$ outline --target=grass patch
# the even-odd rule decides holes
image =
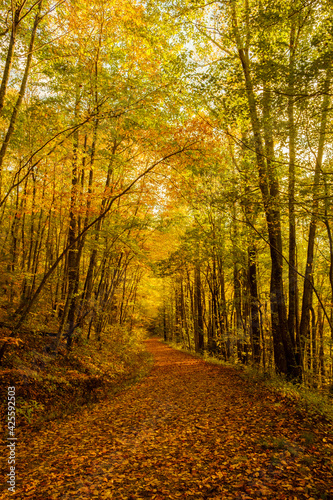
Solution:
[[[174,341],[165,341],[162,339],[160,340],[165,343],[165,344],[172,348],[190,355],[196,358],[201,359],[211,364],[214,364],[231,368],[231,367],[237,370],[243,371],[245,366],[239,363],[237,364],[230,361],[226,361],[217,356],[215,356],[205,351],[201,354],[196,352],[192,349],[190,350],[186,345],[182,343],[178,343]]]
[[[245,375],[252,380],[257,380],[263,382],[265,386],[280,394],[284,398],[289,399],[296,403],[300,411],[305,411],[310,415],[322,417],[333,423],[333,412],[332,397],[315,390],[311,390],[298,384],[294,384],[285,380],[283,377],[277,375],[265,376],[260,375],[249,368],[246,368]]]
[[[298,451],[293,444],[283,437],[278,437],[280,438],[272,438],[262,439],[258,441],[259,446],[264,449],[269,449],[277,451],[288,451],[291,456],[296,456],[298,455]]]

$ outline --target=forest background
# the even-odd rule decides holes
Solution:
[[[82,363],[80,347],[85,349],[84,369],[97,385],[98,370],[91,357],[107,346],[109,369],[115,372],[137,347],[141,329],[148,329],[199,353],[206,351],[228,362],[252,365],[266,376],[275,372],[298,384],[325,390],[332,388],[332,305],[333,281],[332,198],[332,78],[333,18],[332,1],[268,1],[234,0],[218,2],[187,1],[119,2],[108,0],[36,0],[1,1],[0,174],[0,301],[2,381],[29,380],[30,410],[42,371],[65,357],[77,368]],[[56,384],[61,378],[58,372],[49,383]]]

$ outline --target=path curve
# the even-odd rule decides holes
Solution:
[[[106,401],[92,409],[84,409],[80,415],[73,415],[62,422],[51,422],[44,431],[33,436],[31,442],[22,442],[18,449],[18,489],[15,498],[39,500],[72,499],[177,499],[315,499],[320,498],[333,499],[332,440],[324,424],[317,423],[315,427],[306,417],[302,419],[292,405],[259,386],[246,382],[236,370],[207,363],[182,352],[172,349],[156,339],[148,339],[145,344],[154,357],[154,365],[149,375],[139,383],[119,394],[111,401]],[[0,498],[10,498],[7,492]]]

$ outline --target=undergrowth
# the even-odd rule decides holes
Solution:
[[[265,386],[287,398],[293,400],[301,410],[306,410],[309,414],[322,416],[331,422],[333,422],[333,401],[331,396],[321,392],[318,390],[312,390],[300,384],[294,384],[286,380],[281,376],[276,374],[264,375],[259,373],[251,367],[246,367],[244,374],[249,379],[262,382]]]
[[[52,353],[48,348],[50,341],[37,333],[33,335],[20,334],[24,344],[8,353],[0,370],[1,420],[5,421],[7,394],[7,387],[16,386],[16,422],[19,429],[28,426],[39,429],[45,421],[63,417],[68,414],[78,411],[82,405],[91,405],[103,399],[110,397],[141,378],[149,371],[152,362],[151,357],[145,350],[142,341],[145,333],[140,330],[130,330],[125,327],[114,326],[105,331],[101,341],[93,340],[88,341],[81,336],[71,351],[67,352],[64,345],[60,346],[57,354]]]
[[[333,400],[332,396],[322,393],[318,390],[312,390],[299,384],[294,384],[277,374],[264,374],[259,372],[254,367],[222,360],[205,352],[202,354],[189,350],[187,346],[173,341],[168,341],[165,343],[171,347],[201,359],[209,363],[227,367],[231,367],[235,369],[246,379],[256,384],[262,384],[270,390],[279,394],[284,398],[288,399],[298,406],[300,411],[306,411],[308,414],[321,417],[333,424]]]

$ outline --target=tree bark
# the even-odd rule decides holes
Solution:
[[[41,20],[41,16],[40,16],[42,5],[42,0],[40,0],[38,4],[38,10],[36,14],[31,34],[26,63],[24,71],[18,96],[13,110],[11,116],[10,121],[2,146],[0,150],[0,197],[1,199],[2,177],[3,164],[10,140],[13,134],[15,127],[18,114],[22,104],[25,93],[27,83],[31,65],[34,45],[38,26]]]
[[[195,268],[194,291],[194,297],[196,313],[195,343],[195,351],[199,353],[203,353],[204,347],[204,332],[203,311],[202,298],[201,281],[200,264],[196,262]]]
[[[13,59],[19,23],[20,23],[20,17],[21,13],[26,1],[24,1],[17,5],[15,10],[12,14],[12,19],[11,34],[7,52],[7,55],[0,88],[0,116],[2,115],[2,111],[4,106],[4,102],[6,95],[7,87],[11,68]]]
[[[296,251],[296,228],[295,205],[295,164],[296,152],[295,148],[296,134],[296,130],[294,118],[295,68],[295,42],[295,24],[293,20],[292,23],[290,33],[289,77],[288,94],[288,124],[289,146],[289,171],[288,194],[289,228],[289,267],[288,271],[289,287],[289,299],[288,326],[290,337],[294,344],[297,363],[300,365],[301,361],[300,356],[300,343],[298,326],[297,295],[298,293]]]
[[[309,229],[307,255],[303,293],[301,318],[300,325],[300,333],[301,345],[303,356],[306,343],[310,340],[310,311],[312,306],[313,286],[313,273],[314,251],[317,223],[319,203],[318,194],[319,196],[319,184],[323,158],[328,111],[330,100],[329,91],[331,79],[331,63],[329,63],[323,88],[324,95],[321,108],[321,116],[318,148],[313,183],[312,211]]]
[[[259,301],[257,281],[257,266],[256,247],[253,245],[248,248],[248,274],[250,294],[251,323],[251,334],[253,357],[253,362],[259,366],[261,357],[260,334],[259,307]]]
[[[285,374],[292,378],[300,378],[299,370],[297,366],[294,352],[288,329],[283,285],[282,266],[282,242],[281,227],[278,210],[278,191],[273,173],[268,168],[272,166],[272,162],[266,162],[266,156],[264,152],[263,141],[257,107],[250,70],[249,52],[248,48],[243,48],[237,24],[235,4],[232,3],[234,31],[239,57],[242,66],[253,134],[259,177],[259,186],[261,191],[265,213],[270,246],[271,264],[271,309],[275,363],[277,371]]]

